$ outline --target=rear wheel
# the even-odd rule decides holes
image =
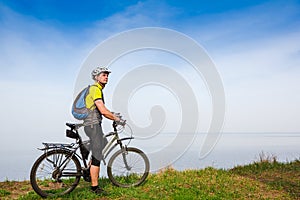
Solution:
[[[70,193],[78,184],[80,180],[81,174],[81,167],[80,163],[76,157],[69,152],[65,150],[52,150],[40,156],[34,164],[31,170],[30,176],[30,180],[32,187],[36,193],[43,197],[64,195]]]
[[[132,148],[128,147],[130,148],[126,148],[119,150],[113,154],[109,161],[107,169],[107,173],[109,178],[114,185],[121,187],[129,187],[141,185],[146,179],[149,173],[150,166],[149,161],[146,155],[140,150],[136,148]]]

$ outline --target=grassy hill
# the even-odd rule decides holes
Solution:
[[[93,194],[89,190],[89,183],[82,180],[77,188],[71,194],[58,198],[61,199],[79,199],[133,199],[300,199],[300,159],[289,163],[280,163],[275,160],[262,160],[246,166],[238,166],[229,170],[215,169],[210,167],[200,170],[195,170],[177,171],[171,168],[166,169],[156,174],[151,174],[148,178],[146,183],[139,187],[127,189],[113,186],[108,179],[101,179],[102,186],[109,194],[104,197],[99,197]],[[28,181],[20,182],[10,181],[0,182],[0,199],[41,199],[38,195],[33,192]]]

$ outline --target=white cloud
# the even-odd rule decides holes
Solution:
[[[300,32],[296,33],[285,34],[278,36],[270,36],[270,38],[262,40],[254,40],[250,43],[241,41],[234,49],[224,47],[221,52],[215,52],[214,56],[214,60],[219,69],[224,82],[227,98],[228,107],[227,111],[227,122],[225,128],[226,131],[244,131],[248,132],[271,131],[278,132],[299,131],[300,127],[298,120],[300,116],[299,96],[300,74],[299,64],[300,64],[299,54],[300,50]]]

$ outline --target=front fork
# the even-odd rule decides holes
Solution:
[[[132,167],[129,166],[127,160],[128,150],[126,145],[125,147],[121,147],[122,151],[122,153],[123,161],[127,170],[131,170]]]

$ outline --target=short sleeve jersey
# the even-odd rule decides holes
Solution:
[[[102,87],[99,83],[95,83],[95,84],[90,86],[89,90],[89,94],[86,97],[86,107],[92,110],[96,108],[96,106],[94,102],[97,100],[102,99],[104,103],[104,99],[102,91],[103,88]]]

